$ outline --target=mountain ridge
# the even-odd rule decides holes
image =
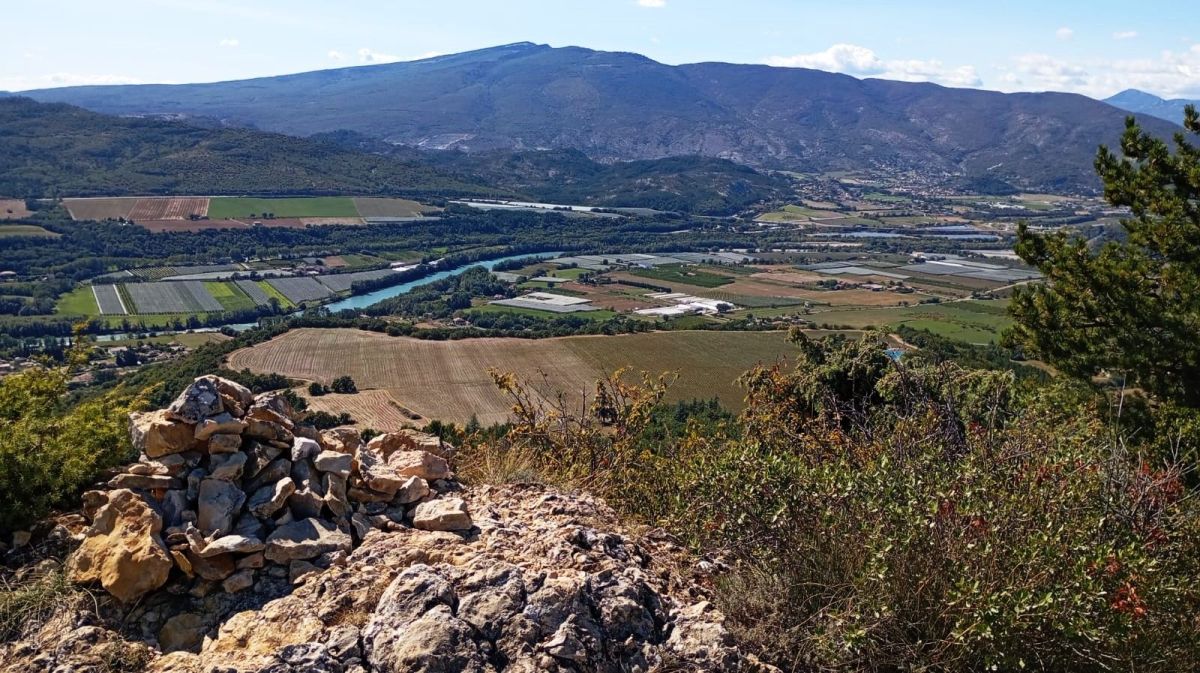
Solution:
[[[921,172],[928,181],[947,181],[964,176],[996,178],[1021,188],[1094,191],[1099,186],[1090,167],[1097,145],[1117,142],[1125,115],[1111,106],[1076,94],[1049,93],[1010,94],[850,76],[807,69],[719,63],[665,65],[638,54],[519,43],[408,62],[360,66],[219,83],[187,85],[124,85],[25,91],[38,100],[66,102],[112,114],[187,114],[299,136],[347,130],[422,149],[504,150],[577,149],[600,162],[696,155],[723,158],[761,168],[818,172],[865,169]],[[1149,116],[1142,121],[1150,133],[1166,136],[1178,127]]]
[[[1103,100],[1109,104],[1130,112],[1152,116],[1172,122],[1178,123],[1183,117],[1185,107],[1190,104],[1200,107],[1200,99],[1193,100],[1180,98],[1168,99],[1137,89],[1130,88]]]

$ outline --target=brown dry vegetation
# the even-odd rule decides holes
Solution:
[[[127,218],[139,199],[135,197],[113,197],[109,198],[76,198],[64,199],[63,203],[74,220],[94,220],[115,219],[123,217]]]
[[[578,402],[600,376],[625,366],[652,372],[677,371],[681,375],[668,396],[671,400],[718,397],[729,407],[739,407],[742,395],[734,380],[757,362],[771,362],[793,351],[782,332],[667,332],[616,336],[576,337],[536,340],[510,339],[475,339],[456,341],[426,341],[345,329],[298,329],[265,343],[233,353],[228,360],[231,367],[326,383],[341,375],[350,375],[361,389],[386,389],[399,404],[426,418],[465,423],[475,414],[484,425],[507,419],[510,401],[494,387],[488,368],[514,372],[524,378],[539,381],[543,393],[562,391]],[[359,417],[355,409],[345,408],[352,416]]]

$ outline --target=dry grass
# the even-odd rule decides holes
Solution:
[[[416,217],[437,209],[425,206],[415,201],[397,198],[361,197],[355,197],[353,201],[361,217]]]
[[[347,412],[355,421],[356,426],[360,429],[369,428],[385,432],[413,426],[422,426],[430,420],[420,416],[400,405],[388,390],[378,389],[362,390],[354,394],[345,394],[331,393],[316,397],[308,396],[306,387],[295,391],[307,400],[309,411],[322,411],[335,415]]]
[[[793,352],[782,332],[668,332],[612,336],[588,336],[536,340],[487,338],[456,341],[427,341],[346,329],[296,329],[265,343],[237,351],[228,358],[233,370],[247,368],[260,373],[276,372],[286,376],[328,384],[339,375],[351,375],[361,389],[384,389],[400,404],[425,418],[466,424],[474,414],[483,425],[507,421],[511,402],[497,390],[487,371],[491,368],[512,372],[525,379],[538,381],[542,393],[564,392],[577,403],[590,394],[597,379],[624,366],[654,372],[679,371],[680,377],[669,393],[668,400],[720,397],[727,406],[740,407],[742,393],[733,381],[757,362],[772,362]],[[360,412],[350,406],[344,410],[359,419]]]

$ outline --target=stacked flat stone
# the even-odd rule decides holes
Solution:
[[[307,574],[337,564],[374,529],[391,530],[409,526],[426,530],[467,531],[473,525],[462,499],[440,495],[458,490],[446,458],[448,449],[432,436],[412,430],[380,435],[364,443],[356,430],[347,428],[319,431],[308,425],[280,393],[256,395],[240,384],[215,376],[201,376],[188,386],[168,408],[130,415],[130,435],[142,458],[84,497],[84,513],[93,523],[70,563],[72,578],[82,582],[98,582],[119,599],[128,603],[165,584],[174,572],[187,581],[233,593],[253,587],[259,572],[285,573],[296,583]]]

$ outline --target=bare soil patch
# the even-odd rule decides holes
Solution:
[[[29,217],[32,213],[27,208],[24,200],[20,199],[0,199],[0,220],[11,219],[19,219]]]
[[[74,198],[64,199],[64,205],[74,220],[98,220],[128,218],[138,199],[134,197],[108,197],[104,198]]]

